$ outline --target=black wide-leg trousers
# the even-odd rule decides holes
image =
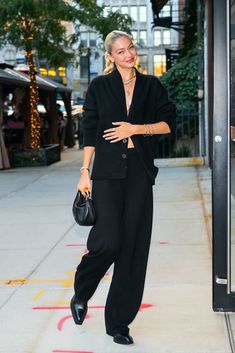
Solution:
[[[140,307],[143,293],[152,226],[153,201],[151,184],[135,149],[128,149],[127,156],[127,177],[122,179],[94,180],[92,193],[97,216],[97,222],[92,228],[88,238],[87,247],[89,252],[83,256],[81,262],[77,268],[74,286],[76,297],[82,301],[88,301],[94,293],[100,281],[107,271],[110,265],[114,263],[114,271],[105,307],[105,316],[106,332],[111,335],[118,333],[129,333],[128,325],[133,321]]]

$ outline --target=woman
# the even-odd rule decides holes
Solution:
[[[91,192],[91,178],[93,181],[92,192],[97,218],[96,224],[92,228],[87,241],[88,254],[84,255],[77,269],[74,286],[75,294],[71,301],[71,311],[76,324],[82,324],[87,312],[87,303],[94,293],[100,281],[110,266],[114,262],[114,270],[105,308],[105,316],[106,332],[113,337],[114,342],[121,344],[132,344],[133,340],[129,333],[129,324],[134,320],[141,303],[143,292],[152,226],[152,211],[153,207],[152,188],[158,170],[154,165],[154,135],[170,133],[175,114],[174,106],[168,99],[167,93],[156,77],[140,74],[134,67],[137,57],[136,49],[129,34],[119,31],[113,31],[107,35],[105,42],[106,56],[106,66],[104,74],[94,79],[90,84],[84,106],[84,156],[78,188],[83,194]],[[91,177],[89,173],[93,155],[95,155]]]

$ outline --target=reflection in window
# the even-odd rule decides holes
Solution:
[[[142,22],[146,22],[147,20],[147,10],[146,6],[139,6],[139,21]]]
[[[130,16],[131,16],[133,20],[137,22],[138,21],[137,14],[137,6],[131,6],[130,9]]]
[[[139,55],[136,62],[136,66],[139,72],[143,73],[144,74],[148,74],[148,60],[147,55]]]
[[[154,46],[160,46],[162,44],[161,31],[162,30],[154,30]]]
[[[147,31],[145,30],[140,30],[139,37],[139,42],[140,46],[147,46]]]
[[[166,56],[164,55],[157,54],[155,55],[154,56],[154,75],[157,76],[161,76],[165,71],[166,73]]]
[[[121,9],[121,13],[124,14],[128,14],[128,6],[122,6]]]

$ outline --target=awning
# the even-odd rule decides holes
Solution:
[[[0,69],[0,83],[4,83],[9,85],[20,86],[29,86],[30,82],[29,76],[27,74],[14,70],[10,68],[6,68],[4,69]],[[39,89],[50,91],[63,92],[71,93],[72,91],[73,90],[57,82],[47,78],[45,78],[40,75],[36,75],[36,81],[38,85]]]

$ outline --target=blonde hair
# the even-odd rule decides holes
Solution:
[[[110,73],[114,70],[115,66],[115,63],[112,62],[109,57],[109,54],[111,54],[112,48],[112,46],[117,39],[124,36],[128,38],[132,41],[134,41],[133,40],[132,36],[125,32],[117,30],[115,30],[111,32],[106,36],[104,44],[105,48],[105,59],[106,63],[105,64],[105,68],[103,72],[105,75]]]

